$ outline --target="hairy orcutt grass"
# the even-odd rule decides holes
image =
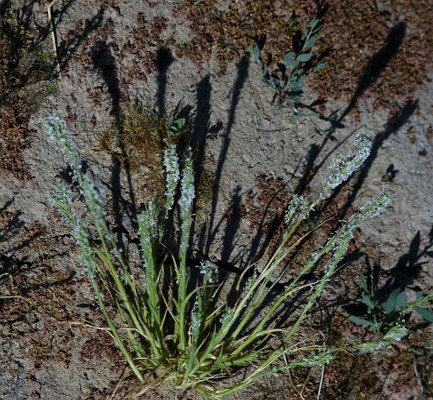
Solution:
[[[324,346],[319,333],[306,338],[301,329],[311,316],[312,310],[325,288],[331,281],[351,242],[355,230],[368,219],[380,213],[388,205],[389,197],[385,192],[369,201],[335,231],[322,245],[313,252],[297,274],[287,281],[287,272],[280,266],[303,241],[295,234],[314,208],[357,169],[369,154],[371,142],[367,137],[360,137],[349,154],[333,164],[323,192],[315,200],[293,195],[286,213],[285,228],[277,248],[261,268],[251,265],[239,279],[240,288],[234,301],[227,301],[227,282],[219,281],[217,268],[209,262],[192,262],[189,256],[195,189],[190,147],[167,143],[164,155],[166,188],[165,201],[153,201],[137,216],[141,255],[140,268],[127,261],[124,250],[119,247],[103,209],[101,195],[90,174],[84,174],[80,168],[81,160],[64,120],[51,116],[44,127],[62,151],[73,170],[74,178],[80,189],[91,223],[85,223],[72,204],[72,193],[63,186],[53,200],[55,205],[70,225],[81,250],[82,259],[100,309],[106,320],[112,336],[129,367],[141,383],[139,393],[166,380],[177,387],[194,389],[209,398],[222,398],[248,386],[266,373],[302,366],[320,365],[330,362],[338,351],[369,351],[389,345],[391,341],[400,339],[406,331],[400,326],[387,333],[381,342],[364,343],[343,349]],[[315,270],[317,281],[305,283],[304,276]],[[295,305],[287,317],[288,303],[294,301]]]

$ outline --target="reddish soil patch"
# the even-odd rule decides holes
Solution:
[[[260,35],[267,34],[266,49],[275,53],[280,56],[292,48],[292,39],[293,33],[287,25],[294,9],[299,17],[312,17],[316,10],[313,0],[298,2],[283,0],[276,1],[254,0],[232,2],[224,8],[218,6],[214,0],[206,0],[199,2],[191,2],[186,0],[181,2],[174,12],[175,17],[183,17],[188,20],[192,35],[191,42],[177,47],[176,51],[178,55],[189,58],[200,64],[205,60],[210,58],[213,51],[220,64],[221,72],[224,72],[227,66],[234,61],[238,61],[247,51],[249,47]]]
[[[325,24],[321,36],[320,47],[329,52],[324,60],[329,66],[311,81],[312,86],[322,97],[344,98],[351,97],[358,90],[374,100],[375,105],[384,106],[410,96],[417,87],[427,81],[426,70],[432,66],[433,44],[433,28],[431,22],[433,15],[433,2],[426,0],[411,1],[403,0],[381,2],[381,9],[376,5],[380,2],[371,1],[356,2],[344,0],[331,2],[325,18]]]
[[[310,84],[322,98],[351,98],[357,90],[373,99],[376,105],[385,106],[407,97],[420,85],[426,81],[426,70],[432,66],[433,44],[433,3],[427,0],[383,2],[380,9],[376,1],[355,2],[346,0],[326,2],[327,10],[324,16],[324,27],[320,36],[319,47],[325,54],[326,69],[311,78]],[[289,31],[288,23],[292,12],[296,12],[299,26],[305,24],[316,12],[314,2],[296,1],[291,0],[270,2],[265,0],[240,2],[235,2],[224,8],[217,6],[214,1],[207,0],[197,3],[183,1],[173,14],[188,19],[192,36],[190,43],[177,47],[176,52],[181,56],[188,57],[200,64],[214,53],[219,61],[222,73],[230,63],[244,55],[251,44],[261,35],[267,35],[265,51],[269,51],[279,57],[285,52],[291,49],[294,32]]]

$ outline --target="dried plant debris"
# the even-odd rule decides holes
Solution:
[[[0,169],[11,173],[16,177],[23,180],[31,178],[28,166],[23,157],[23,151],[30,146],[30,140],[28,126],[28,115],[22,115],[22,108],[17,108],[16,105],[7,104],[0,108]]]
[[[164,172],[166,168],[164,156],[164,150],[168,144],[178,144],[182,147],[190,140],[194,154],[202,149],[203,144],[195,142],[190,136],[191,127],[186,117],[181,116],[182,112],[178,107],[171,113],[162,115],[145,106],[138,102],[124,104],[124,109],[121,114],[121,127],[114,125],[101,136],[99,143],[100,149],[109,153],[119,161],[127,164],[127,168],[134,174],[134,179],[138,184],[138,193],[140,200],[149,201],[151,197],[156,196],[161,200],[164,194]],[[203,165],[196,166],[196,180],[197,194],[195,204],[199,224],[205,221],[204,213],[211,201],[213,192],[214,174],[210,169],[208,157],[204,155]]]
[[[158,60],[156,55],[159,47],[164,47],[168,42],[163,37],[164,32],[167,28],[167,19],[163,17],[156,17],[149,20],[143,13],[139,13],[137,19],[137,24],[131,32],[130,37],[122,49],[122,52],[129,52],[134,56],[134,60],[128,72],[128,79],[133,79],[134,77],[145,80],[147,75],[158,67]]]
[[[183,128],[187,121],[172,115],[161,115],[137,103],[126,105],[121,117],[121,126],[114,126],[101,136],[100,143],[101,149],[110,153],[121,162],[127,163],[130,170],[141,177],[140,182],[139,194],[146,198],[156,194],[161,198],[164,192],[164,179],[163,156],[164,149],[167,143],[177,143],[186,132]]]

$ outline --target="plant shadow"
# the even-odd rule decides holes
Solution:
[[[21,218],[22,212],[13,210],[14,199],[12,198],[3,205],[0,209],[0,243],[2,244],[0,252],[0,286],[2,293],[0,297],[0,306],[3,316],[0,323],[10,323],[13,321],[4,319],[8,314],[7,310],[11,299],[22,298],[26,298],[30,293],[43,289],[48,289],[57,286],[61,286],[72,282],[76,274],[71,269],[59,279],[43,280],[38,279],[38,273],[44,270],[50,272],[52,268],[49,261],[67,256],[68,250],[56,250],[34,255],[29,254],[27,250],[32,247],[35,243],[47,237],[47,232],[41,227],[31,230]],[[54,240],[60,240],[63,236],[56,236]],[[14,283],[17,279],[20,283],[19,287]],[[15,315],[14,318],[20,318]]]
[[[332,113],[333,117],[328,119],[331,124],[331,126],[327,132],[327,136],[333,136],[336,130],[346,127],[343,123],[346,118],[356,107],[359,101],[369,88],[371,86],[376,83],[380,76],[381,76],[392,59],[397,53],[403,43],[406,33],[406,25],[402,22],[397,22],[390,30],[386,39],[385,43],[381,49],[371,57],[358,81],[357,87],[348,104],[338,117],[337,113]]]

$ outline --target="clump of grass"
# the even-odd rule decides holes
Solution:
[[[189,256],[195,192],[192,153],[188,145],[181,146],[177,143],[167,143],[163,153],[166,186],[164,199],[152,201],[137,217],[142,263],[138,269],[126,261],[123,247],[119,248],[104,212],[100,192],[91,176],[80,169],[81,160],[64,121],[57,117],[50,117],[46,125],[46,131],[60,147],[71,166],[92,223],[86,223],[73,207],[71,193],[66,187],[61,188],[54,201],[57,208],[69,223],[81,250],[82,259],[100,309],[106,320],[112,336],[130,369],[141,383],[140,393],[166,380],[179,388],[191,388],[210,398],[222,398],[246,387],[272,370],[279,371],[300,366],[320,365],[330,362],[340,349],[324,346],[319,334],[308,337],[302,335],[302,327],[309,319],[316,302],[332,279],[350,244],[355,230],[368,219],[380,214],[390,200],[386,192],[368,202],[313,252],[298,274],[283,284],[286,274],[281,265],[303,241],[294,237],[298,229],[308,218],[311,211],[362,164],[371,149],[371,139],[359,137],[353,150],[332,165],[323,191],[316,199],[293,195],[285,215],[285,226],[280,243],[261,268],[251,264],[237,281],[237,298],[229,301],[226,295],[228,282],[218,280],[219,272],[213,264],[206,262],[192,262]],[[349,351],[368,351],[387,346],[393,340],[399,340],[405,333],[404,327],[397,327],[385,335],[379,346],[375,341],[343,349]],[[313,271],[317,273],[317,281],[305,283],[302,278]],[[238,376],[230,385],[224,379]],[[297,307],[288,308],[293,300]]]

